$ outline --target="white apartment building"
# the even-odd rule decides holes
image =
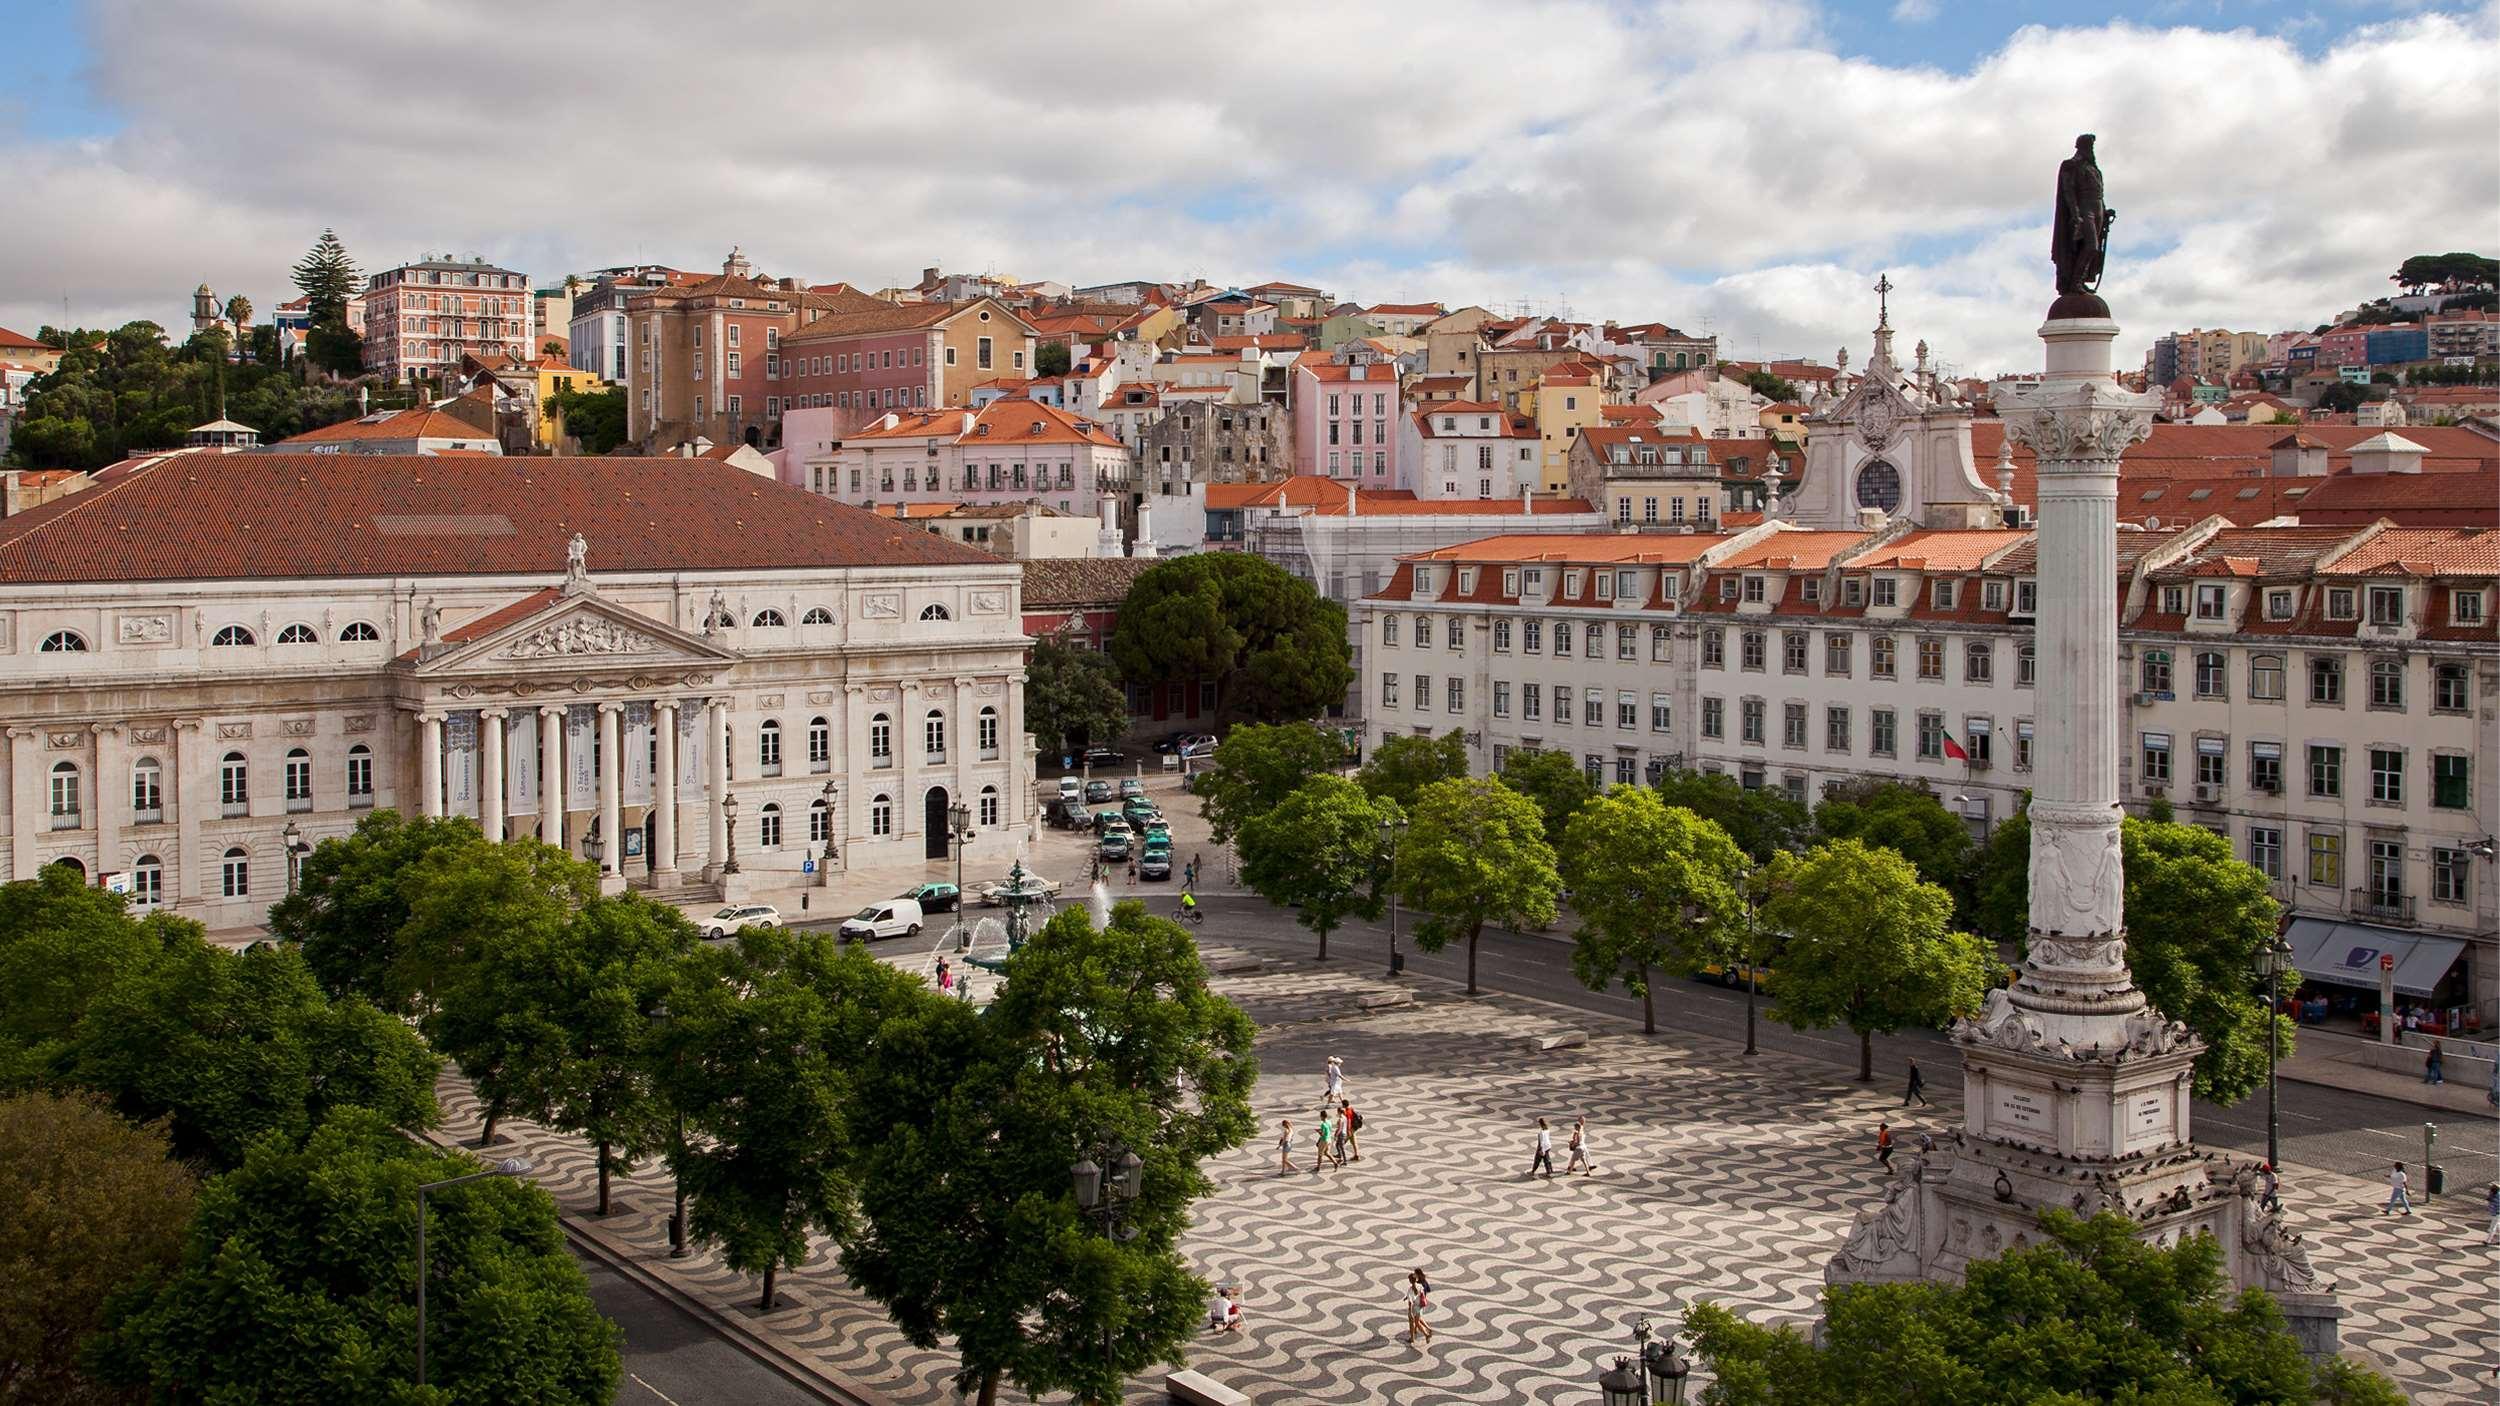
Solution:
[[[1812,804],[1830,786],[1870,777],[1926,785],[1982,833],[2018,808],[2032,767],[2034,536],[2019,529],[1924,529],[1898,522],[1868,531],[1808,531],[1773,522],[1738,535],[1498,536],[1404,557],[1384,588],[1353,607],[1367,742],[1402,733],[1466,732],[1476,767],[1496,770],[1514,748],[1567,751],[1602,785],[1639,781],[1671,766],[1720,771]],[[2231,526],[2215,518],[2185,529],[2120,532],[2126,799],[2135,810],[2166,796],[2181,821],[2209,826],[2270,877],[2292,913],[2296,961],[2311,978],[2376,991],[2378,955],[2394,956],[2401,993],[2500,1017],[2500,896],[2489,846],[2500,821],[2486,770],[2500,750],[2500,532],[2447,528]]]
[[[1400,461],[1408,466],[1418,497],[1441,500],[1514,498],[1542,487],[1541,440],[1535,422],[1493,403],[1458,400],[1437,403],[1410,411],[1401,426]]]
[[[948,409],[889,413],[837,440],[811,441],[821,447],[800,449],[784,471],[809,492],[865,508],[917,503],[989,504],[1033,501],[1067,514],[1094,518],[1104,497],[1124,492],[1131,475],[1130,451],[1102,425],[1040,401],[999,399],[977,410]]]

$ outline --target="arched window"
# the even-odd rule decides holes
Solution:
[[[977,723],[977,744],[982,760],[995,760],[999,754],[999,721],[997,708],[985,705],[979,711]]]
[[[777,803],[768,803],[762,807],[758,817],[760,846],[767,849],[778,848],[782,840],[782,811]]]
[[[226,816],[239,816],[248,813],[248,762],[240,751],[226,753],[220,763],[219,778],[221,813]]]
[[[809,840],[811,844],[823,844],[828,837],[830,826],[830,809],[825,800],[820,797],[811,802],[809,817]]]
[[[40,653],[88,652],[88,645],[83,636],[72,630],[58,630],[46,635],[39,646]]]
[[[357,621],[349,624],[341,630],[338,638],[340,642],[378,642],[380,636],[375,626],[367,622]]]
[[[284,645],[289,644],[318,644],[318,636],[309,624],[293,623],[286,626],[277,637],[276,643]]]
[[[211,645],[215,647],[229,647],[250,646],[256,643],[254,633],[246,627],[239,624],[230,624],[219,629],[212,638]]]
[[[759,774],[765,776],[778,776],[781,772],[781,727],[777,721],[768,719],[761,723],[757,733]]]
[[[81,828],[83,790],[79,767],[74,762],[62,761],[54,765],[49,776],[49,798],[50,828],[54,830],[75,830]]]
[[[819,716],[812,719],[808,726],[808,755],[810,770],[819,773],[829,772],[830,768],[830,724],[827,718]]]
[[[870,830],[872,836],[883,837],[891,835],[893,831],[893,809],[891,801],[887,795],[881,793],[874,796],[871,803]]]
[[[869,748],[872,767],[886,767],[892,765],[892,728],[889,716],[881,712],[871,716],[869,724]]]
[[[829,625],[835,623],[833,615],[823,606],[809,608],[802,617],[802,625]]]
[[[984,827],[995,827],[999,824],[1000,798],[998,787],[985,785],[980,792],[978,810],[978,824]]]
[[[767,609],[755,614],[750,623],[754,628],[773,628],[786,627],[787,620],[779,610]]]
[[[926,607],[920,612],[919,619],[923,621],[946,621],[951,619],[951,614],[943,605],[933,604]]]
[[[373,758],[370,747],[360,743],[350,747],[346,758],[345,787],[350,807],[370,807],[374,800]]]
[[[2226,657],[2222,651],[2198,651],[2195,657],[2195,695],[2201,698],[2221,698],[2226,692],[2227,670]]]
[[[144,755],[133,764],[131,775],[131,800],[134,823],[156,823],[162,821],[162,767],[158,758]]]
[[[735,628],[736,622],[725,608],[712,614],[709,619],[707,628],[716,629],[726,629]]]
[[[249,896],[250,878],[248,853],[242,846],[228,848],[224,853],[221,864],[221,892],[226,899],[245,898]]]
[[[312,762],[308,750],[296,747],[288,752],[284,762],[283,784],[286,807],[290,812],[310,811],[313,807]]]
[[[158,855],[144,853],[135,860],[131,873],[132,884],[130,896],[131,905],[136,908],[151,909],[162,904],[162,865]]]
[[[932,709],[924,717],[924,745],[927,758],[932,761],[943,761],[946,750],[946,724],[942,710]]]

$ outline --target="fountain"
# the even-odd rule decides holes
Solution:
[[[1009,958],[1024,945],[1033,927],[1032,909],[1039,907],[1046,922],[1051,902],[1048,883],[1028,873],[1019,858],[1013,865],[1007,879],[993,895],[1008,911],[1003,925],[994,919],[982,919],[972,931],[976,943],[983,929],[1003,927],[1003,950],[987,956],[967,944],[962,950],[965,964],[995,973],[1000,972]]]

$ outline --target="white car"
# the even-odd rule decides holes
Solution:
[[[784,925],[782,917],[776,907],[763,904],[734,904],[723,908],[700,920],[699,926],[705,939],[727,938],[744,927],[780,928]]]
[[[916,934],[922,931],[924,915],[921,905],[911,898],[895,898],[871,904],[839,925],[838,933],[844,940],[861,941]]]
[[[979,907],[997,907],[1004,906],[1002,895],[1008,888],[1007,881],[1001,880],[977,887],[975,900]],[[1046,899],[1056,900],[1061,891],[1061,883],[1028,872],[1025,876],[1025,882],[1029,889],[1038,889]]]

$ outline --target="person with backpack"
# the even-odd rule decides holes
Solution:
[[[1339,1139],[1342,1150],[1351,1154],[1351,1160],[1357,1161],[1361,1160],[1357,1135],[1362,1125],[1361,1115],[1353,1109],[1350,1100],[1341,1100],[1339,1106]]]

